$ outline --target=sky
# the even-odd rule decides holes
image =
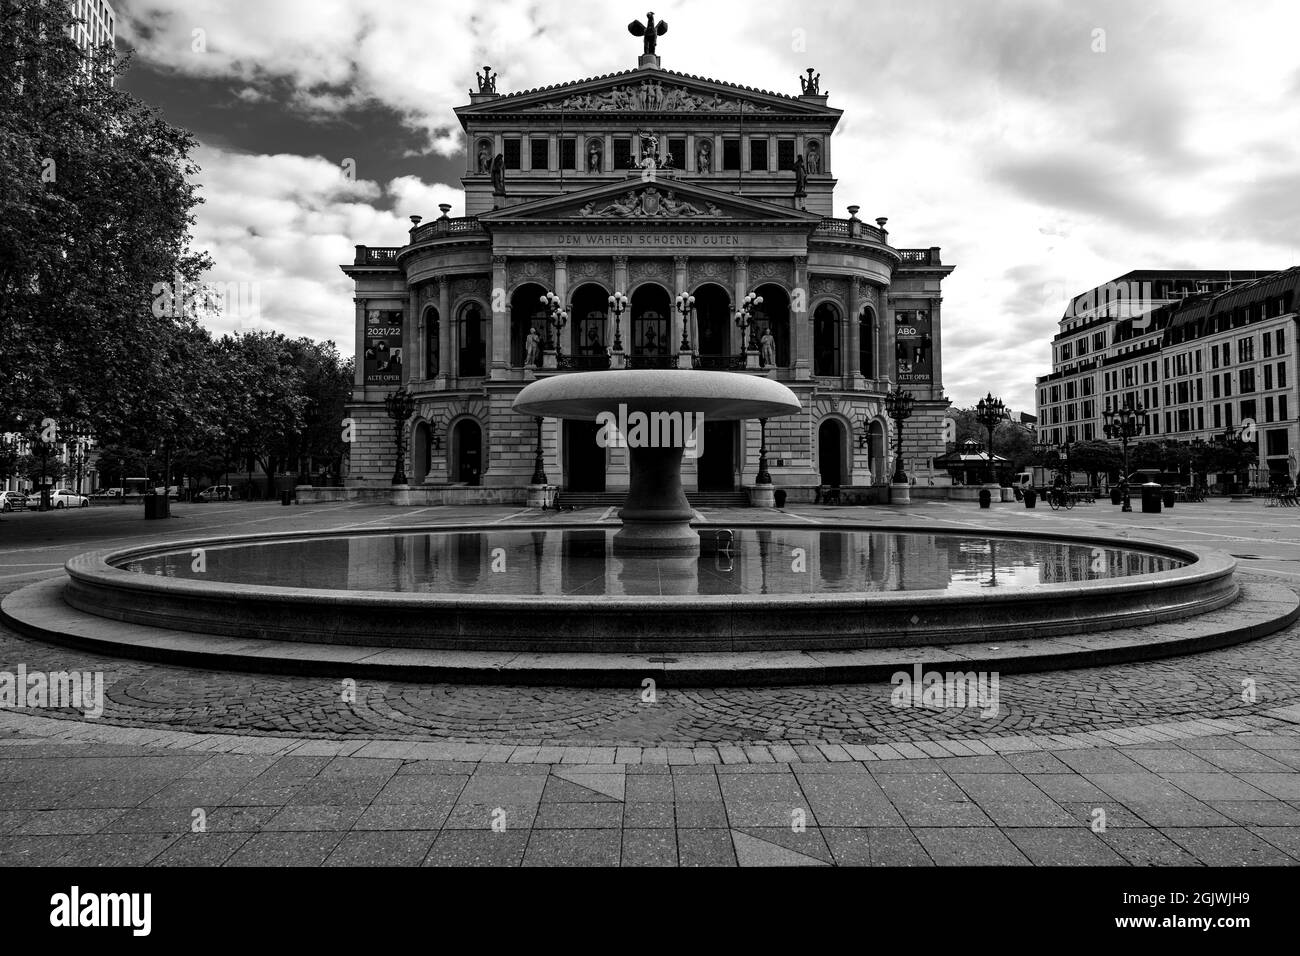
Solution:
[[[1214,0],[663,0],[654,14],[670,26],[657,49],[666,68],[794,95],[804,69],[814,66],[831,105],[845,111],[834,140],[837,217],[856,203],[864,220],[888,216],[891,243],[902,248],[937,246],[956,269],[943,285],[944,389],[957,406],[969,406],[990,390],[1018,411],[1034,411],[1034,377],[1050,371],[1050,340],[1071,296],[1137,268],[1279,269],[1300,263],[1300,8],[1294,0]],[[374,3],[334,0],[117,0],[119,49],[134,54],[122,86],[196,134],[204,205],[198,209],[194,243],[214,258],[210,282],[243,283],[245,307],[211,323],[216,333],[263,327],[335,341],[349,355],[354,317],[351,282],[339,270],[356,244],[401,245],[412,213],[434,219],[441,201],[462,212],[463,141],[452,108],[467,103],[476,70],[491,63],[503,94],[633,68],[642,45],[625,27],[645,10],[604,0],[414,0]],[[356,178],[340,175],[349,160]]]

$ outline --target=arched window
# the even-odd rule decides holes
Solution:
[[[788,294],[779,286],[770,284],[761,286],[755,292],[764,299],[763,304],[755,309],[753,314],[757,324],[760,347],[764,331],[770,331],[774,340],[775,356],[775,366],[780,367],[789,367],[791,363],[790,358],[790,314]]]
[[[730,367],[730,360],[734,350],[731,345],[731,333],[733,322],[730,298],[726,290],[717,284],[707,283],[695,290],[696,304],[695,315],[699,341],[694,343],[699,352],[700,368],[715,368],[726,369]]]
[[[641,357],[646,360],[639,364],[643,367],[655,365],[657,357],[667,357],[676,344],[669,341],[671,335],[670,312],[672,305],[668,292],[660,286],[647,283],[634,291],[631,301],[632,320],[631,325],[631,353],[633,357]]]
[[[458,375],[462,377],[481,377],[486,375],[486,341],[483,309],[478,302],[470,302],[462,306],[459,313],[457,325]]]
[[[519,287],[511,297],[511,318],[510,325],[511,347],[511,366],[519,367],[525,364],[527,338],[530,328],[536,328],[544,349],[548,331],[547,324],[548,311],[541,301],[547,290],[539,285],[530,283]]]
[[[833,376],[841,374],[840,353],[840,311],[831,303],[822,303],[816,309],[813,316],[814,331],[813,340],[813,354],[814,375]]]
[[[581,286],[573,293],[571,301],[573,356],[575,367],[589,369],[604,369],[609,367],[609,357],[605,348],[613,342],[609,340],[608,293],[601,287],[590,282]]]

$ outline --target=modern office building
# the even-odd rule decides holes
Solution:
[[[904,468],[919,471],[944,452],[941,283],[952,270],[935,247],[900,249],[891,245],[884,218],[864,223],[850,204],[847,218],[834,218],[837,161],[833,135],[841,117],[810,72],[797,96],[768,92],[662,68],[658,54],[646,52],[635,69],[511,94],[499,93],[490,70],[478,77],[480,91],[455,112],[465,134],[466,216],[414,222],[402,245],[357,245],[354,261],[341,267],[355,282],[357,379],[350,414],[356,425],[347,484],[353,490],[388,488],[395,471],[394,431],[383,400],[401,385],[416,398],[405,470],[415,498],[463,486],[462,500],[522,501],[534,470],[539,435],[546,478],[564,490],[591,493],[628,487],[626,452],[598,447],[596,422],[542,420],[540,424],[511,410],[517,392],[538,377],[611,367],[621,346],[628,367],[691,367],[770,376],[790,387],[804,404],[802,414],[767,423],[766,440],[771,475],[796,500],[811,498],[817,485],[868,486],[888,483],[894,450],[883,398],[894,383],[914,393],[916,406],[904,430]],[[686,460],[683,476],[687,491],[740,493],[757,475],[761,438],[759,421],[706,423],[704,455]],[[753,310],[752,344],[736,323],[736,312],[750,293],[763,298]],[[541,299],[553,292],[568,321],[557,329]],[[678,294],[694,295],[694,311],[676,309]],[[626,310],[611,311],[609,298],[626,295]],[[746,351],[756,343],[760,369]]]
[[[104,43],[113,43],[115,37],[116,15],[110,3],[105,0],[70,0],[70,6],[74,15],[79,22],[73,25],[71,32],[79,47],[89,52]]]
[[[1270,476],[1294,475],[1298,443],[1296,365],[1297,301],[1300,288],[1300,266],[1277,272],[1241,271],[1132,272],[1074,298],[1053,341],[1053,372],[1037,380],[1040,440],[1055,443],[1103,439],[1103,410],[1128,403],[1144,408],[1144,432],[1139,440],[1212,441],[1230,429],[1258,446],[1257,483],[1266,485]]]

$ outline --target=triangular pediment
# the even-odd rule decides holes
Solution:
[[[690,182],[661,177],[647,182],[637,175],[620,182],[610,183],[557,196],[533,200],[480,214],[478,219],[486,225],[560,220],[606,225],[696,221],[703,222],[787,222],[793,225],[812,225],[820,222],[822,217],[808,212],[726,192]]]
[[[521,114],[546,115],[594,114],[732,115],[741,114],[838,118],[842,111],[805,99],[658,68],[643,68],[505,95],[456,109],[456,113],[464,120],[476,117]]]

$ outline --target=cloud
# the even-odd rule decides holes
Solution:
[[[833,143],[837,214],[858,203],[865,219],[889,215],[891,240],[901,247],[939,246],[957,269],[944,283],[944,386],[964,406],[992,388],[1018,408],[1033,408],[1033,377],[1050,370],[1050,340],[1070,296],[1135,268],[1269,268],[1292,264],[1300,223],[1294,170],[1300,167],[1300,76],[1293,49],[1300,14],[1292,0],[1261,0],[1242,16],[1211,0],[1033,0],[911,0],[774,0],[767,2],[666,0],[655,13],[671,25],[659,48],[666,68],[797,94],[797,77],[812,65],[844,117]],[[357,117],[391,116],[394,153],[408,155],[421,145],[441,158],[457,156],[463,145],[453,109],[467,102],[476,70],[493,63],[505,93],[633,68],[641,43],[625,33],[629,12],[598,0],[511,0],[475,5],[428,2],[359,4],[352,0],[272,0],[256,7],[205,0],[123,0],[118,27],[143,64],[181,79],[203,79],[250,103],[350,129],[352,137],[384,143],[384,130]],[[297,333],[326,330],[348,348],[353,318],[350,285],[337,268],[357,243],[396,244],[405,238],[410,213],[433,217],[439,202],[461,203],[448,159],[433,172],[408,163],[387,178],[341,187],[335,163],[312,155],[292,157],[259,141],[258,123],[221,129],[221,150],[205,150],[206,206],[199,211],[200,238],[213,240],[219,267],[268,277],[273,322]],[[361,175],[375,176],[361,146],[324,144],[319,136],[302,152],[361,156]],[[205,53],[194,52],[194,29],[204,29]]]
[[[209,324],[216,334],[253,328],[276,328],[289,334],[334,339],[345,352],[351,349],[353,336],[352,283],[338,267],[351,261],[358,235],[375,245],[404,244],[410,225],[407,210],[436,208],[436,201],[452,201],[455,211],[463,211],[463,192],[454,187],[403,177],[384,183],[347,179],[338,165],[322,157],[242,154],[206,147],[197,152],[205,201],[200,210],[194,236],[196,246],[208,250],[215,264],[206,279],[213,283],[235,283],[241,294],[237,307]],[[243,308],[253,301],[257,312]]]

